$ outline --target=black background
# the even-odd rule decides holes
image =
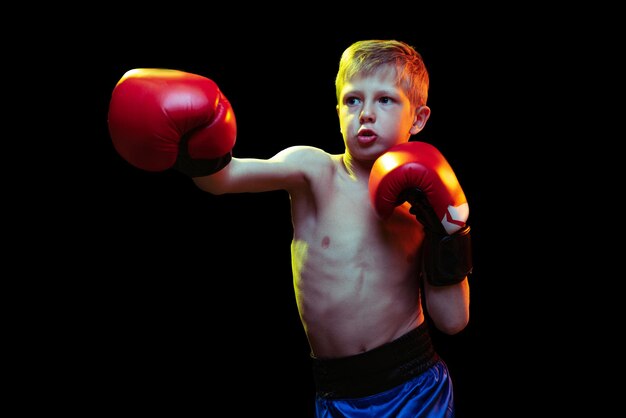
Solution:
[[[104,382],[94,395],[100,409],[136,413],[170,412],[180,416],[185,408],[210,415],[217,404],[234,409],[231,415],[246,416],[280,413],[295,417],[310,417],[313,410],[313,387],[308,348],[293,296],[290,256],[291,224],[287,192],[215,196],[199,191],[188,178],[175,171],[148,173],[132,167],[115,152],[108,134],[107,113],[111,93],[118,79],[129,69],[144,67],[172,68],[204,75],[216,81],[232,104],[238,120],[238,136],[234,151],[235,156],[267,158],[290,145],[313,145],[335,154],[344,151],[336,111],[334,81],[341,52],[357,39],[400,39],[414,46],[424,57],[431,79],[429,102],[433,113],[426,127],[415,139],[435,144],[450,161],[469,200],[474,252],[474,271],[471,277],[471,317],[469,326],[457,336],[446,336],[434,331],[436,349],[448,363],[454,383],[458,417],[485,416],[518,403],[510,386],[525,374],[524,355],[512,353],[525,346],[523,334],[513,331],[523,326],[524,315],[511,282],[521,264],[502,233],[510,221],[511,186],[516,169],[509,142],[513,115],[509,95],[517,89],[506,52],[496,45],[498,28],[473,25],[424,27],[414,23],[401,28],[376,24],[333,22],[304,26],[299,20],[246,23],[237,20],[219,25],[177,22],[175,31],[159,22],[119,16],[111,20],[106,39],[85,52],[94,71],[84,93],[95,99],[86,120],[94,128],[86,162],[94,174],[95,204],[104,215],[85,223],[85,236],[95,237],[103,249],[89,256],[96,277],[85,286],[84,306],[95,315],[87,320],[93,357],[85,361],[85,375],[95,375]]]

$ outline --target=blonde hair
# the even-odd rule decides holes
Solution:
[[[411,46],[403,42],[394,40],[365,40],[355,42],[343,52],[335,82],[337,99],[339,104],[341,90],[345,84],[356,75],[370,75],[383,66],[389,65],[395,68],[398,86],[402,88],[409,99],[411,104],[417,108],[426,104],[428,96],[429,76],[421,55]]]

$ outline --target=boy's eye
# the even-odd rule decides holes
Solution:
[[[381,99],[380,97],[380,102],[384,104],[387,104],[392,102],[392,99],[389,97],[382,97]]]
[[[346,98],[346,104],[349,106],[355,105],[361,102],[360,101],[358,98],[354,97],[350,97]]]

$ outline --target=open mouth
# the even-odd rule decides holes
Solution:
[[[377,139],[377,136],[375,132],[371,130],[367,129],[363,129],[358,132],[357,137],[358,143],[362,145],[369,144],[373,142]]]

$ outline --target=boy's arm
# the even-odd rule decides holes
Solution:
[[[201,76],[176,70],[143,68],[127,71],[114,88],[109,109],[108,121],[111,138],[118,153],[131,164],[146,171],[161,171],[174,168],[191,177],[199,188],[215,194],[246,192],[258,192],[282,189],[290,190],[298,187],[307,181],[306,169],[310,172],[316,161],[321,161],[320,156],[327,154],[316,148],[301,146],[288,148],[268,160],[231,158],[237,132],[235,115],[228,100],[213,81]]]
[[[272,191],[281,189],[290,191],[299,187],[308,182],[313,174],[308,172],[318,167],[321,161],[325,161],[329,158],[326,153],[316,148],[307,146],[293,146],[284,150],[267,160],[248,158],[232,158],[231,162],[223,169],[212,175],[192,178],[196,185],[201,189],[213,194]]]

